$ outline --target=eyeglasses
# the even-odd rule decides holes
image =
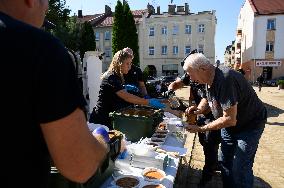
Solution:
[[[191,51],[180,63],[182,67],[183,67],[183,66],[185,62],[184,62],[187,58],[189,56],[193,54],[198,53],[197,49],[195,49]]]

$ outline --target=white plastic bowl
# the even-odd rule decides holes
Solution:
[[[164,171],[157,168],[151,167],[147,167],[142,171],[142,175],[146,181],[160,183],[166,176],[165,172]],[[146,175],[149,171],[150,172],[152,171],[156,171],[162,175],[163,177],[159,179],[152,179],[147,177]]]

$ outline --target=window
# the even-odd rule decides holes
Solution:
[[[99,41],[100,37],[100,33],[98,32],[96,32],[95,35],[95,40],[98,41]]]
[[[173,26],[173,35],[178,35],[179,29],[177,25]]]
[[[154,36],[154,27],[150,27],[149,32],[149,36]]]
[[[200,53],[204,53],[204,45],[198,45],[198,52]]]
[[[154,55],[154,47],[149,47],[149,55]]]
[[[267,22],[267,30],[275,30],[276,20],[274,19],[268,19]]]
[[[111,57],[111,48],[105,48],[105,57]]]
[[[178,46],[173,46],[173,54],[176,55],[178,54]]]
[[[162,55],[166,55],[167,53],[167,46],[162,46]]]
[[[167,65],[162,65],[162,74],[165,75],[177,75],[178,73],[178,64],[169,64]],[[172,82],[174,81],[176,77],[174,76],[166,76],[168,77],[164,77],[165,82],[166,81],[169,80],[167,81]]]
[[[163,26],[165,27],[162,27],[162,32],[161,30],[162,35],[167,35],[167,26]]]
[[[273,52],[274,50],[274,42],[267,42],[266,45],[266,52]]]
[[[191,34],[191,25],[186,25],[185,28],[185,34]]]
[[[199,24],[198,31],[200,33],[204,33],[205,31],[205,25],[203,24]]]
[[[110,31],[106,31],[105,34],[105,40],[110,40]]]
[[[191,50],[191,46],[185,46],[185,55],[188,55],[189,54]]]

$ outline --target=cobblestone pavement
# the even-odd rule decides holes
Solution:
[[[284,111],[284,90],[278,90],[277,87],[263,87],[260,93],[255,86],[254,88],[260,99],[264,102],[268,110],[268,120],[263,134],[261,138],[255,159],[253,170],[254,170],[255,181],[254,188],[280,188],[284,187]],[[188,133],[185,146],[188,148],[188,152],[186,156],[182,161],[180,167],[174,187],[187,187],[193,188],[198,187],[197,185],[201,177],[201,171],[204,164],[204,157],[202,147],[198,141],[198,137],[196,134]],[[216,172],[216,174],[211,182],[206,185],[206,187],[218,188],[223,186],[220,175],[220,172]],[[177,91],[176,90],[176,95],[186,101],[188,97],[188,88],[186,87]]]

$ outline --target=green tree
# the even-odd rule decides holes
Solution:
[[[65,44],[69,39],[69,32],[70,28],[68,28],[69,15],[71,10],[66,7],[66,0],[49,0],[49,7],[48,11],[46,15],[46,19],[55,24],[55,28],[50,31],[53,34],[60,39]]]
[[[81,43],[79,47],[80,53],[81,58],[83,58],[85,52],[88,51],[94,51],[96,48],[95,37],[94,32],[92,26],[89,22],[84,22],[81,29]]]
[[[61,25],[66,27],[67,24],[66,24],[69,19],[69,15],[71,10],[66,7],[66,0],[49,0],[49,8],[47,13],[46,16],[47,19],[56,25]]]
[[[67,27],[69,28],[69,34],[68,32],[69,38],[71,40],[66,41],[65,45],[69,48],[73,50],[74,51],[79,51],[81,43],[81,23],[77,22],[77,17],[75,16],[73,16],[69,19]]]
[[[118,0],[115,8],[114,19],[112,38],[112,51],[114,55],[118,50],[124,49],[122,48],[128,47],[132,49],[134,54],[133,64],[138,65],[139,65],[139,53],[138,40],[138,36],[134,18],[131,11],[127,1],[123,0],[123,4]]]
[[[90,23],[82,23],[78,22],[78,20],[76,16],[69,17],[70,11],[66,6],[66,0],[49,0],[49,9],[45,18],[54,24],[55,24],[55,28],[49,31],[54,35],[61,40],[66,47],[74,51],[79,51],[82,59],[86,51],[95,50],[96,46],[94,32]]]
[[[134,18],[129,6],[127,2],[125,0],[123,5],[124,7],[125,23],[126,27],[125,36],[127,36],[127,38],[125,38],[125,48],[126,46],[132,49],[134,54],[134,58],[132,62],[133,64],[138,65],[139,65],[139,53],[138,38],[137,29],[136,27]]]
[[[124,49],[122,48],[126,47],[124,41],[126,36],[125,35],[124,28],[127,27],[124,22],[124,18],[123,7],[122,3],[118,0],[115,8],[114,19],[112,37],[112,53],[114,54],[119,50]]]

